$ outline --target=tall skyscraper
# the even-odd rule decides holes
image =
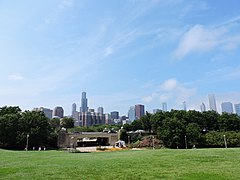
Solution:
[[[136,105],[135,106],[136,119],[140,119],[143,115],[144,117],[145,112],[144,107],[144,105],[138,104]]]
[[[165,112],[167,111],[167,104],[168,103],[164,102],[162,104],[162,111]]]
[[[209,101],[209,106],[210,110],[215,111],[217,111],[216,103],[215,96],[214,94],[210,94],[208,95]]]
[[[183,110],[186,111],[187,111],[186,101],[184,101],[183,104]]]
[[[53,113],[53,117],[56,117],[63,118],[64,114],[64,111],[62,107],[57,106],[57,107],[54,108]]]
[[[81,112],[87,112],[88,110],[88,104],[87,106],[88,102],[88,101],[86,97],[86,92],[82,92],[81,104],[80,111]]]
[[[76,111],[77,107],[76,103],[73,103],[72,106],[72,115],[75,114],[75,113],[77,110]]]
[[[224,102],[221,104],[222,112],[230,113],[233,113],[233,106],[231,102]]]
[[[98,107],[97,111],[99,114],[103,114],[104,112],[104,111],[103,107]]]
[[[135,107],[134,106],[130,106],[129,110],[128,111],[128,117],[131,122],[135,120],[136,118]]]
[[[202,112],[206,111],[206,107],[204,103],[203,102],[200,106],[201,112]]]
[[[240,116],[240,103],[238,104],[234,104],[236,114]]]

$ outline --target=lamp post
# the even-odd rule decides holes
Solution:
[[[153,149],[155,149],[154,145],[155,141],[154,136],[153,137]]]
[[[26,147],[25,149],[27,152],[28,148],[28,143],[29,139],[29,135],[28,133],[26,137],[27,137]]]
[[[185,134],[185,147],[187,150],[187,139]]]
[[[225,148],[227,148],[227,144],[226,137],[227,136],[223,135],[224,139]]]

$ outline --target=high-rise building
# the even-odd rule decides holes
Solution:
[[[233,106],[231,102],[224,102],[221,104],[222,112],[230,113],[233,113]]]
[[[167,104],[168,103],[164,102],[162,104],[162,111],[165,112],[167,111]]]
[[[186,101],[184,101],[183,104],[183,110],[186,111],[187,111]]]
[[[81,112],[87,112],[88,110],[88,101],[86,97],[86,92],[82,92],[81,104],[80,111]]]
[[[204,103],[203,102],[200,106],[201,112],[202,112],[206,111],[206,107]]]
[[[32,110],[37,111],[42,111],[45,115],[47,118],[51,119],[52,117],[52,113],[54,112],[50,109],[42,107],[38,108],[35,108]]]
[[[118,111],[114,111],[109,114],[111,114],[111,118],[114,119],[119,119],[119,112]]]
[[[56,117],[63,118],[64,114],[64,111],[62,107],[57,106],[57,107],[54,108],[53,113],[53,117]]]
[[[138,104],[136,105],[135,105],[136,119],[140,119],[143,115],[144,117],[145,112],[144,114],[145,110],[144,109],[144,105]]]
[[[73,103],[72,106],[72,116],[77,110],[76,111],[77,107],[76,103]]]
[[[236,114],[240,116],[240,103],[236,104],[234,104]]]
[[[103,107],[98,107],[97,112],[100,114],[104,114],[104,110]]]
[[[210,110],[215,111],[217,111],[216,100],[215,99],[215,95],[214,94],[210,94],[208,95],[209,101],[209,106]]]
[[[157,114],[155,113],[162,111],[159,109],[153,109],[153,114]]]
[[[128,117],[130,121],[134,121],[136,119],[135,106],[130,106],[129,110],[128,111]]]

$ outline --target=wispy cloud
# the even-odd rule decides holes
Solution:
[[[9,81],[10,80],[19,81],[24,79],[22,75],[20,74],[12,74],[8,76]]]
[[[188,55],[192,53],[201,53],[219,49],[220,50],[226,50],[224,51],[235,50],[240,44],[240,34],[237,30],[237,33],[234,28],[238,27],[239,29],[239,24],[235,24],[239,21],[240,21],[240,17],[239,16],[237,17],[229,20],[221,24],[215,25],[213,26],[195,25],[189,28],[181,37],[177,47],[172,54],[175,59],[181,59]]]

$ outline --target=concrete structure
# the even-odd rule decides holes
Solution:
[[[135,105],[136,119],[140,119],[143,115],[144,117],[145,112],[144,107],[144,105],[138,104],[136,105]]]
[[[54,108],[53,113],[53,117],[56,117],[63,118],[64,114],[64,111],[62,107],[57,106],[57,107]]]
[[[88,132],[70,133],[66,133],[66,131],[65,130],[61,130],[59,133],[58,140],[58,147],[61,148],[72,148],[88,146],[100,146],[98,145],[104,146],[109,145],[113,146],[116,144],[114,143],[118,141],[118,133],[113,133],[95,132]]]
[[[236,114],[240,116],[240,103],[238,104],[234,104]]]
[[[209,109],[213,111],[217,111],[216,100],[215,99],[215,95],[214,94],[210,94],[208,95],[209,103]]]
[[[231,102],[224,102],[221,104],[222,112],[230,113],[233,113],[233,106]]]

